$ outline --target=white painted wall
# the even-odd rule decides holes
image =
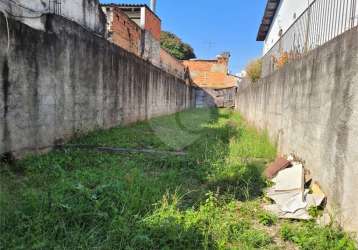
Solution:
[[[282,0],[278,8],[270,29],[264,43],[264,54],[266,54],[279,39],[279,32],[281,28],[284,33],[294,22],[307,8],[311,2],[315,0]]]
[[[335,8],[340,1],[345,2],[344,4],[346,8],[351,8],[351,1],[343,0],[328,0],[324,1],[320,0],[281,0],[281,1],[265,41],[264,44],[263,54],[265,55],[276,43],[279,39],[279,33],[281,28],[284,34],[287,30],[303,12],[307,9],[309,5],[315,1],[318,2],[314,4],[318,10],[322,5],[329,6],[329,11],[325,12],[327,17],[326,23],[316,23],[315,28],[310,30],[311,47],[319,46],[338,35],[349,28],[346,24],[344,28],[342,20],[347,20],[347,24],[351,19],[351,13],[347,13],[343,11],[343,6],[341,9]],[[355,12],[355,25],[358,25],[358,3]],[[331,13],[334,13],[333,17],[329,18]]]
[[[103,14],[100,8],[98,0],[61,0],[61,15],[97,33],[104,34],[106,22]],[[0,0],[0,10],[4,10],[14,16],[21,21],[33,28],[44,30],[44,24],[41,18],[42,14],[50,12],[48,0]]]

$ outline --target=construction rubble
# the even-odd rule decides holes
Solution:
[[[269,205],[265,205],[264,209],[276,215],[280,218],[304,220],[309,220],[313,218],[309,213],[309,209],[312,207],[319,207],[324,204],[326,197],[317,183],[312,183],[312,180],[307,173],[302,163],[294,159],[294,156],[289,156],[287,159],[280,157],[266,169],[265,175],[266,173],[267,178],[271,179],[274,184],[272,187],[267,190],[267,197],[271,199],[274,203]]]

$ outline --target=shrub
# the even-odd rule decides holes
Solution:
[[[255,82],[261,78],[262,66],[262,61],[261,59],[257,59],[252,61],[247,65],[246,70],[247,74],[249,78],[252,82]]]
[[[259,215],[259,221],[262,225],[267,226],[271,226],[276,224],[278,219],[275,215],[264,212],[260,214]]]

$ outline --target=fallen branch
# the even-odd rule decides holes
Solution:
[[[187,155],[187,153],[180,151],[162,151],[150,149],[137,149],[125,148],[109,147],[105,147],[90,145],[83,145],[69,144],[67,145],[57,145],[56,148],[64,149],[67,148],[88,149],[95,150],[100,152],[119,153],[140,153],[153,154],[170,155],[179,156],[183,156]]]

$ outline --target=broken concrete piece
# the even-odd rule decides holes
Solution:
[[[276,158],[275,162],[274,162],[267,167],[265,171],[265,176],[270,179],[272,179],[279,171],[288,167],[291,165],[291,162],[282,157],[277,157],[279,158]]]
[[[276,183],[275,187],[275,191],[282,191],[301,190],[303,193],[304,187],[304,170],[302,164],[297,164],[292,167],[280,171],[277,175],[272,181]]]

